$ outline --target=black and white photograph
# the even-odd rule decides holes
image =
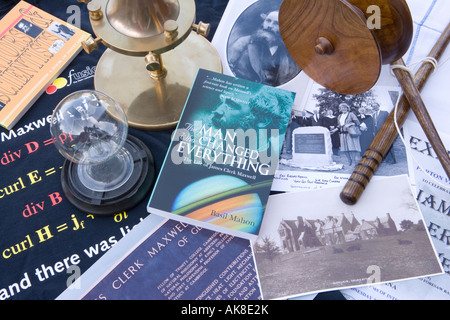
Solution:
[[[254,3],[241,13],[232,27],[227,43],[227,61],[233,74],[238,77],[249,80],[273,86],[279,86],[291,80],[300,73],[301,70],[291,57],[284,44],[281,37],[278,22],[278,13],[282,0],[261,0]]]
[[[33,38],[35,38],[39,36],[43,30],[43,29],[30,22],[25,19],[21,19],[15,26],[15,28],[21,31],[29,36]]]
[[[319,186],[307,182],[320,180],[320,185],[328,185],[327,181],[340,182],[345,181],[357,165],[381,126],[389,114],[394,108],[400,94],[398,87],[390,86],[375,86],[370,90],[358,95],[345,95],[337,93],[323,87],[311,80],[306,93],[303,98],[300,109],[293,108],[280,159],[278,170],[273,187],[274,191],[291,191],[291,186],[295,184],[292,179],[285,179],[289,176],[302,180],[302,188],[315,188]],[[377,176],[390,176],[408,173],[406,150],[400,138],[396,140],[376,172]]]
[[[278,14],[282,1],[278,0],[229,0],[226,8],[214,35],[212,42],[221,57],[224,74],[234,76],[284,89],[296,93],[294,106],[299,106],[308,83],[309,78],[293,60],[285,46],[280,33],[278,23]]]
[[[387,177],[371,182],[358,203],[352,206],[346,205],[338,198],[341,188],[337,187],[310,191],[284,193],[271,196],[268,202],[265,216],[259,237],[254,244],[254,252],[264,299],[272,299],[283,298],[320,291],[395,281],[435,274],[441,274],[443,270],[426,229],[421,212],[413,195],[407,175],[400,175],[393,177]]]
[[[61,50],[65,43],[63,40],[56,40],[51,46],[48,51],[54,54],[55,54]]]
[[[55,22],[46,30],[58,36],[66,41],[70,40],[70,39],[75,33],[75,31],[68,27],[60,23],[56,22]]]

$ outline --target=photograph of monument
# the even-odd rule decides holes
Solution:
[[[311,80],[300,104],[294,107],[291,116],[280,157],[278,169],[275,175],[272,190],[284,192],[288,191],[317,189],[324,187],[344,184],[359,162],[386,118],[394,108],[400,94],[398,86],[376,86],[366,92],[356,95],[345,95],[337,93],[325,88]],[[408,174],[406,149],[401,139],[397,138],[383,161],[376,172],[376,176],[391,176],[403,174]]]

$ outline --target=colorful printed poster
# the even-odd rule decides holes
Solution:
[[[173,300],[256,300],[261,298],[251,246],[248,240],[204,229],[173,220],[168,220],[154,215],[150,215],[109,251],[67,290],[60,295],[57,299],[110,300],[124,299]]]

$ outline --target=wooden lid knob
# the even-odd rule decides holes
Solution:
[[[318,55],[329,55],[333,53],[334,51],[334,46],[330,39],[329,39],[325,37],[320,37],[316,40],[315,51]]]
[[[360,9],[343,0],[283,0],[279,13],[279,20],[280,32],[285,45],[291,56],[297,64],[308,76],[321,85],[333,91],[343,94],[358,94],[369,90],[377,81],[381,71],[381,52],[373,31],[367,28],[366,20]]]

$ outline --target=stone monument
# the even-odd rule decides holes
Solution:
[[[293,144],[291,165],[299,167],[315,167],[313,168],[327,167],[334,164],[332,158],[332,145],[330,133],[328,129],[320,126],[313,126],[311,127],[300,127],[295,129],[292,134],[292,144]]]

